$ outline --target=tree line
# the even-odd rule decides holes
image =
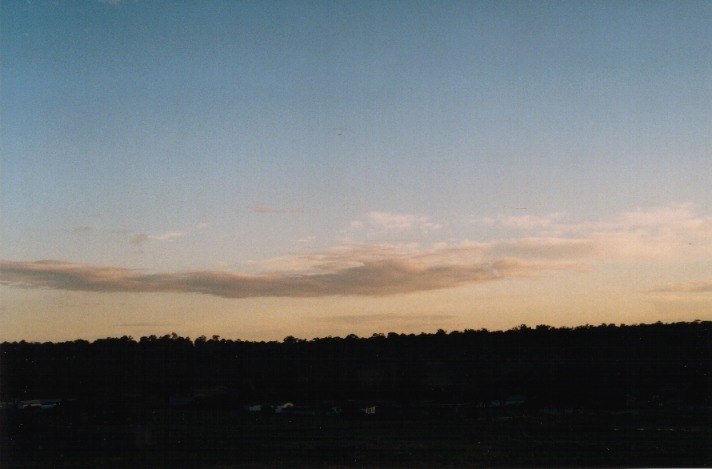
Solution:
[[[415,334],[386,333],[363,337],[353,335],[306,340],[288,336],[283,341],[255,342],[202,336],[194,340],[174,334],[159,336],[109,338],[55,343],[3,342],[0,346],[0,401],[48,398],[68,399],[112,405],[129,400],[147,406],[166,406],[174,395],[200,394],[199,390],[212,389],[212,405],[241,407],[253,402],[290,402],[313,403],[327,401],[368,400],[411,402],[463,403],[486,407],[515,395],[521,396],[527,405],[537,407],[593,407],[620,408],[632,405],[712,405],[712,321],[698,321],[667,324],[609,325],[564,328],[520,326],[506,331],[471,330]]]

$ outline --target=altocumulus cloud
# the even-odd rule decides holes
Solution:
[[[556,269],[552,266],[538,265],[514,259],[503,259],[493,262],[468,265],[427,265],[411,260],[391,259],[365,262],[361,265],[320,274],[266,274],[256,275],[230,272],[202,271],[174,273],[146,273],[141,271],[114,267],[78,264],[54,261],[21,262],[9,261],[0,261],[0,283],[13,286],[96,292],[176,292],[199,293],[228,298],[273,297],[380,296],[448,288],[510,278],[530,277],[538,271]]]

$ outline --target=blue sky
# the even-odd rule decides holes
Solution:
[[[116,0],[112,1],[15,1],[2,4],[2,231],[4,339],[116,335],[171,327],[185,334],[220,333],[251,338],[324,335],[399,329],[507,327],[523,322],[572,323],[709,318],[712,260],[712,128],[712,5],[708,2],[197,2]],[[128,301],[152,320],[121,322],[121,304]],[[488,316],[482,309],[495,288],[509,293]],[[218,288],[203,277],[185,279],[189,272],[230,277]],[[98,271],[120,282],[99,287],[87,279]],[[255,281],[262,293],[236,294]],[[62,328],[46,325],[48,316],[62,319]],[[191,304],[175,321],[176,304]]]

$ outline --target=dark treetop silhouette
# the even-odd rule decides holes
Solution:
[[[259,458],[234,436],[236,422],[252,422],[244,432],[259,432],[254,425],[277,425],[276,415],[267,423],[250,420],[246,409],[285,410],[284,415],[331,415],[331,424],[352,433],[368,407],[375,422],[428,420],[467,422],[468,432],[500,425],[508,442],[510,429],[526,441],[547,421],[558,431],[567,415],[587,416],[581,438],[589,434],[593,414],[607,430],[596,429],[593,441],[607,441],[604,436],[625,427],[619,420],[625,414],[629,426],[659,420],[674,429],[688,430],[686,447],[667,439],[650,443],[659,450],[614,451],[600,464],[651,464],[696,465],[709,463],[709,411],[712,401],[712,321],[688,323],[637,325],[608,325],[562,328],[521,326],[507,331],[470,330],[413,335],[390,333],[361,338],[354,335],[304,340],[289,336],[281,342],[252,342],[202,337],[192,340],[174,334],[135,339],[127,337],[57,343],[0,343],[0,397],[8,416],[3,436],[7,457],[22,461],[28,451],[60,445],[53,431],[70,439],[69,447],[104,448],[105,443],[86,443],[88,434],[101,435],[113,421],[111,442],[131,424],[151,429],[153,436],[138,446],[175,452],[177,441],[200,454],[202,446],[185,441],[222,441],[251,461],[271,464],[279,461]],[[165,423],[177,415],[234,415],[233,421],[192,422],[189,438],[170,439],[181,425]],[[502,464],[539,464],[551,461],[533,450],[525,452],[507,447]],[[354,463],[370,445],[362,441],[362,448],[345,450],[358,435],[351,433],[337,444],[340,463]],[[564,465],[592,461],[590,447],[558,461]],[[454,447],[440,452],[443,461],[459,465],[483,460],[446,459],[464,448]],[[369,460],[376,465],[419,460],[402,458]],[[536,439],[543,446],[557,439],[547,432]],[[301,461],[334,463],[309,453]],[[470,434],[458,427],[451,444]],[[524,430],[529,418],[536,418],[539,426]],[[128,447],[137,451],[136,437],[134,428]],[[509,428],[503,423],[516,416],[518,426]],[[424,427],[421,444],[431,441]],[[210,427],[211,438],[198,439],[195,432],[204,436]],[[193,458],[192,462],[200,466],[206,460]],[[246,462],[233,454],[228,460]],[[375,434],[390,426],[368,430]],[[380,455],[389,454],[389,448],[382,448]],[[298,404],[292,407],[280,406],[286,402]],[[270,417],[262,411],[258,420]]]

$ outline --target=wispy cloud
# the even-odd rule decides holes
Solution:
[[[474,219],[473,222],[485,224],[528,229],[533,228],[545,229],[549,227],[559,230],[563,230],[572,232],[595,229],[602,230],[624,229],[637,227],[678,226],[693,227],[701,225],[705,220],[709,221],[709,217],[701,217],[692,203],[677,203],[661,206],[640,208],[622,213],[608,220],[583,222],[579,223],[565,223],[565,214],[559,212],[551,213],[543,216],[529,215],[519,215],[501,214],[494,217],[489,217]]]
[[[700,216],[691,205],[683,204],[630,212],[611,219],[597,222],[565,223],[562,216],[553,215],[542,218],[522,218],[513,224],[534,227],[525,237],[487,241],[464,240],[453,242],[441,242],[425,247],[417,242],[345,243],[319,252],[299,253],[263,260],[244,262],[264,272],[255,274],[224,271],[202,271],[175,273],[149,273],[126,269],[49,261],[31,262],[2,261],[2,282],[11,285],[85,291],[146,292],[192,292],[231,298],[264,297],[316,297],[342,295],[379,296],[450,288],[512,278],[536,278],[545,272],[589,270],[602,263],[699,261],[699,257],[712,254],[712,217]],[[362,218],[363,223],[398,232],[429,225],[427,217],[388,214],[384,212],[373,212]],[[146,240],[171,241],[185,235],[175,231],[156,235],[138,234],[130,241],[139,249]],[[712,288],[708,282],[661,287],[658,292],[707,292]],[[500,218],[496,223],[511,224],[512,220]]]
[[[177,239],[185,236],[186,234],[185,232],[177,231],[172,231],[153,235],[148,235],[148,239],[166,242],[173,242]]]
[[[702,254],[712,255],[712,217],[700,215],[692,204],[672,204],[667,206],[646,208],[624,213],[609,220],[567,223],[562,214],[552,214],[544,217],[524,216],[502,216],[477,220],[476,223],[526,230],[529,237],[498,243],[498,250],[507,250],[512,255],[528,251],[532,253],[562,253],[562,249],[568,248],[571,255],[578,255],[601,261],[631,261],[680,260],[698,257]]]
[[[658,287],[649,291],[652,293],[712,293],[712,281],[696,281],[692,282],[676,283]]]
[[[177,292],[200,293],[230,298],[269,297],[314,297],[354,295],[359,296],[381,296],[447,288],[518,277],[529,277],[543,270],[549,270],[549,266],[532,264],[513,259],[503,259],[496,262],[471,265],[446,265],[428,266],[415,261],[393,260],[366,262],[359,266],[346,268],[327,273],[291,275],[283,274],[270,274],[252,275],[240,273],[212,271],[173,273],[147,273],[123,268],[66,263],[55,261],[22,262],[0,261],[0,280],[3,284],[27,287],[40,287],[76,291],[109,292]]]
[[[553,213],[545,216],[523,215],[513,216],[515,215],[500,215],[495,218],[483,218],[475,221],[488,225],[498,225],[504,227],[526,230],[541,229],[549,227],[562,217],[562,213]]]
[[[614,219],[612,223],[606,223],[609,225],[624,227],[643,227],[668,226],[672,225],[692,228],[700,225],[704,220],[698,216],[693,204],[689,203],[673,204],[665,206],[645,208],[639,208],[633,211],[624,213]]]
[[[420,215],[404,214],[398,214],[386,212],[373,211],[365,214],[361,219],[353,221],[351,224],[352,229],[370,228],[385,231],[393,231],[402,232],[417,229],[428,231],[437,230],[442,227],[440,224],[432,222],[428,217]]]
[[[167,232],[154,235],[148,235],[144,233],[140,233],[135,235],[130,238],[129,242],[134,246],[137,253],[143,253],[143,247],[146,241],[150,240],[162,242],[173,242],[179,238],[186,236],[184,232],[175,232]]]
[[[301,238],[297,239],[297,244],[303,247],[307,247],[312,245],[314,242],[316,238],[313,236],[306,236]]]
[[[334,272],[348,268],[357,267],[366,263],[394,260],[406,260],[417,257],[417,243],[401,245],[391,244],[344,244],[333,247],[325,251],[283,256],[257,261],[248,261],[249,265],[258,266],[264,270],[280,272],[303,273],[313,273]]]
[[[375,314],[351,315],[341,315],[329,316],[317,319],[325,322],[342,323],[350,325],[357,325],[366,322],[370,324],[377,323],[397,322],[400,324],[404,322],[421,322],[425,323],[432,322],[443,322],[451,320],[456,316],[444,314],[422,314],[374,313]]]
[[[138,248],[140,248],[144,242],[148,239],[147,235],[143,233],[134,236],[130,239],[130,243]]]
[[[175,326],[175,323],[163,322],[132,322],[126,323],[113,324],[112,327],[131,328],[149,328],[164,327]]]
[[[419,262],[426,266],[449,265],[468,265],[497,262],[502,259],[512,258],[531,263],[548,265],[552,270],[577,268],[582,271],[596,263],[656,262],[673,262],[698,259],[700,255],[712,255],[712,218],[699,215],[688,203],[625,213],[612,219],[592,222],[567,223],[561,214],[551,214],[544,217],[523,216],[492,218],[493,222],[508,227],[526,228],[526,236],[487,241],[465,240],[435,243],[429,249],[418,242],[354,242],[347,236],[342,244],[320,252],[296,254],[250,262],[267,270],[287,272],[333,272],[341,269],[357,267],[365,263],[393,260]],[[351,224],[351,230],[366,229],[370,224],[394,230],[412,229],[428,221],[426,217],[397,216],[376,212]]]

